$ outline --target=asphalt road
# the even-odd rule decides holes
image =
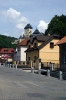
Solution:
[[[8,68],[3,66],[0,66],[0,100],[66,100],[66,81],[60,81],[60,80],[55,78],[49,77],[42,75],[35,74],[28,72],[26,72],[22,70],[12,68]]]

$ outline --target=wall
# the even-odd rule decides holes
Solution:
[[[34,47],[34,43],[37,43],[37,46],[39,46],[43,43],[41,42],[36,41],[38,40],[34,40],[33,45]]]
[[[60,44],[60,65],[61,65],[65,64],[66,66],[66,63],[64,63],[64,53],[66,53],[66,44],[62,44],[61,46]]]
[[[26,61],[26,53],[24,51],[28,48],[26,47],[21,47],[20,57],[20,61]]]
[[[34,56],[37,56],[38,59],[39,53],[38,55],[38,50],[36,50],[28,52],[26,56],[27,56],[27,60],[28,62],[28,57],[30,57],[30,60],[34,61],[32,60],[34,60]]]
[[[58,39],[54,39],[51,41],[45,46],[40,50],[39,54],[39,58],[41,58],[42,62],[48,62],[59,63],[59,47],[58,46],[54,46],[54,48],[50,48],[50,42],[54,42],[54,44],[58,42]]]
[[[34,46],[29,42],[27,46],[28,49],[29,47],[30,44],[30,48]]]
[[[15,57],[14,61],[26,61],[26,53],[24,51],[28,48],[26,47],[22,47],[24,46],[20,47],[20,50],[18,52],[18,47],[16,53],[14,53],[14,59]]]
[[[31,35],[32,33],[32,29],[29,28],[24,30],[25,32],[24,33],[25,37],[27,37]]]

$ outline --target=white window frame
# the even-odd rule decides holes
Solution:
[[[65,58],[66,60],[66,52],[64,55],[64,63],[66,63]]]

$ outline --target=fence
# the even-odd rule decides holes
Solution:
[[[20,67],[23,66],[32,67],[32,66],[36,69],[38,69],[39,63],[39,59],[37,59],[33,61],[14,61],[14,65],[18,64],[16,65]],[[41,60],[41,65],[41,69],[50,69],[50,62],[42,62],[44,60]],[[57,63],[52,63],[53,65],[53,69],[56,70],[59,68],[59,64]]]
[[[52,66],[59,69],[59,64],[52,64],[53,63],[45,62],[45,67],[46,69],[41,69],[41,63],[40,62],[38,62],[38,69],[36,70],[36,67],[35,67],[36,65],[35,64],[36,64],[36,62],[32,62],[31,60],[30,62],[27,63],[31,64],[31,68],[30,69],[32,73],[34,73],[37,72],[38,74],[41,74],[41,72],[45,72],[48,77],[50,76],[60,79],[60,80],[66,80],[66,72],[63,72],[59,70],[50,70],[50,68],[51,66],[49,67],[49,65],[51,65],[52,64]],[[10,67],[9,68],[16,68],[17,69],[18,67],[17,67],[17,64],[14,66],[14,64],[8,64],[8,65],[5,64],[4,66]],[[47,69],[47,65],[49,67],[49,69]],[[54,65],[54,66],[53,65]],[[57,66],[57,67],[56,67]]]
[[[50,74],[50,76],[57,78],[59,78],[59,74],[60,76],[59,72],[61,71],[51,71]],[[65,80],[66,80],[66,72],[62,72],[62,79]]]

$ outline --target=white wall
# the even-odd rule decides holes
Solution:
[[[22,47],[24,46],[20,47],[20,50],[18,52],[18,46],[17,49],[17,53],[14,54],[14,58],[16,59],[13,60],[20,61],[26,61],[26,53],[24,51],[28,48],[26,47]]]
[[[28,48],[26,47],[21,47],[21,51],[20,60],[22,61],[26,61],[26,53],[24,51]]]

